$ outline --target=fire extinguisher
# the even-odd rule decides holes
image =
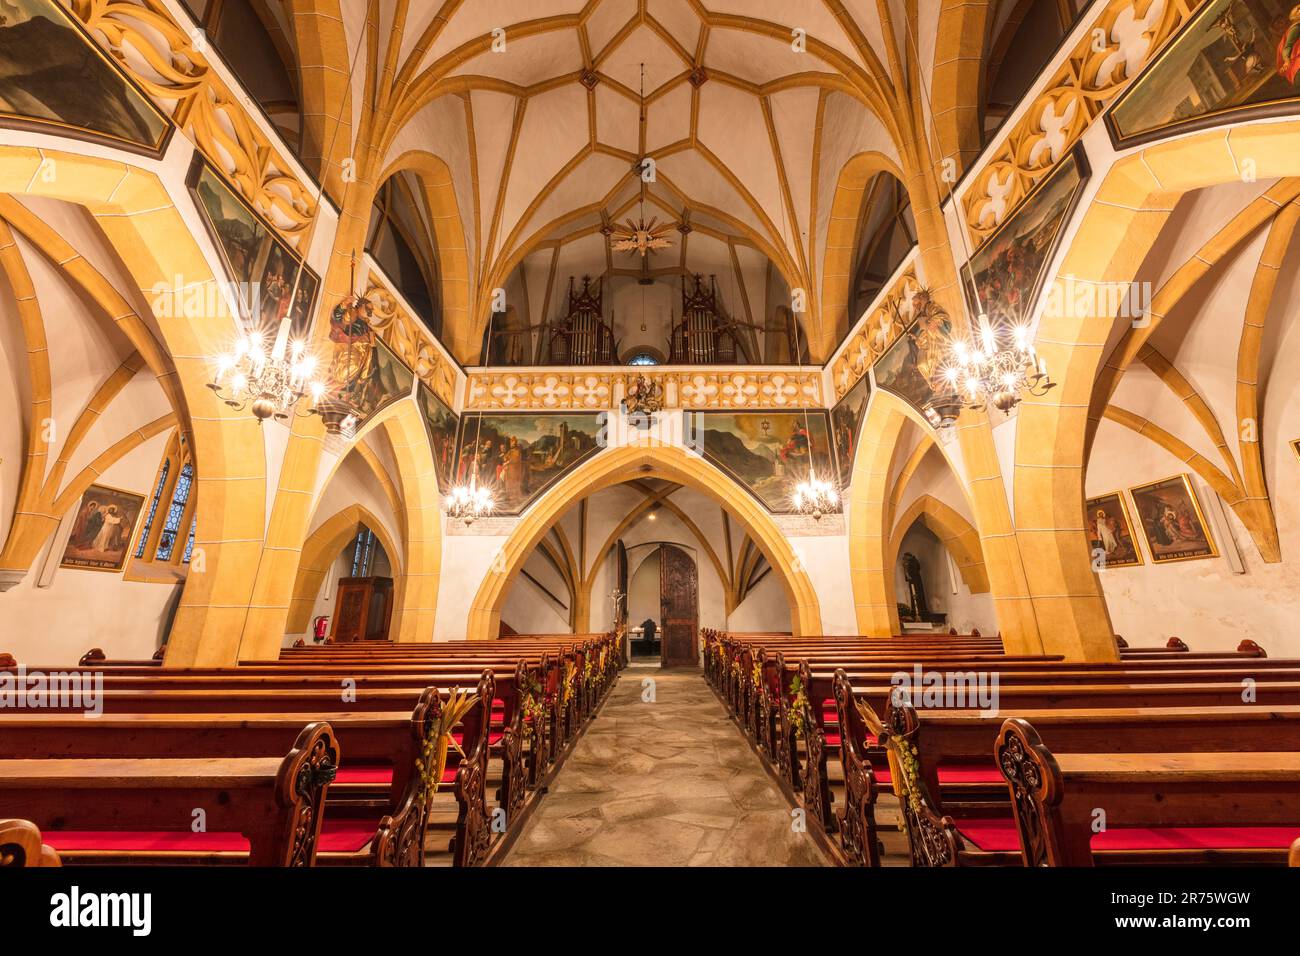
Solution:
[[[319,616],[315,618],[314,627],[314,638],[316,642],[322,641],[328,636],[329,616]]]

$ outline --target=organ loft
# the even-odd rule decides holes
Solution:
[[[1018,867],[1077,868],[1097,892],[1013,883],[1055,927],[1175,905],[1110,875],[1300,866],[1300,11],[1281,0],[0,0],[0,867],[24,868],[54,926],[104,925],[94,872],[180,893],[167,874],[195,867],[214,892],[153,908],[154,920],[230,897],[246,867],[313,869],[324,899],[345,869],[401,868],[410,891],[453,908],[467,874],[416,871],[527,867],[964,869],[960,893],[877,886],[907,907],[952,896],[997,905]],[[283,893],[245,893],[250,906],[284,905]]]

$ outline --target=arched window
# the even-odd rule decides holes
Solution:
[[[260,0],[182,0],[193,18],[247,91],[261,107],[291,149],[301,151],[301,115],[294,53],[285,32],[273,9],[276,5]]]
[[[642,349],[637,351],[627,360],[627,364],[631,366],[652,366],[661,364],[660,360],[655,354],[648,350]]]
[[[433,232],[422,212],[424,208],[418,179],[411,173],[400,173],[387,180],[376,196],[366,241],[366,249],[426,326],[436,337],[442,334],[442,316],[439,289],[439,269]]]
[[[891,174],[882,172],[874,177],[864,192],[858,243],[850,316],[850,325],[867,309],[916,243],[916,229],[908,194],[900,181]]]
[[[135,562],[159,566],[175,567],[190,563],[194,547],[197,496],[194,492],[195,471],[187,445],[178,432],[173,432],[162,461],[134,553]],[[182,534],[184,538],[183,547],[177,547]]]
[[[1051,58],[1085,4],[1082,0],[1003,0],[997,7],[986,58],[982,123],[983,140],[986,144],[1006,118],[1015,108]]]

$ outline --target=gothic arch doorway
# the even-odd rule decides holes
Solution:
[[[630,645],[630,658],[647,663],[659,662],[664,666],[693,666],[698,662],[699,570],[691,549],[664,541],[655,541],[636,546],[635,567],[629,582],[627,604],[630,624],[634,628]]]
[[[660,592],[662,633],[662,666],[695,666],[698,662],[697,636],[698,628],[698,570],[694,560],[684,549],[666,543],[660,550]]]

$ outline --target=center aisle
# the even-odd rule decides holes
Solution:
[[[632,666],[624,670],[601,711],[578,742],[502,865],[515,866],[825,866],[826,862],[808,833],[795,832],[791,809],[698,670]]]

